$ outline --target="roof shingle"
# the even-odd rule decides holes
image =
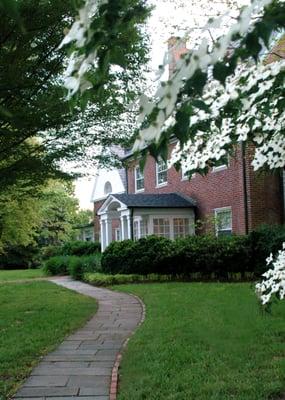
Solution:
[[[192,198],[182,195],[178,193],[169,193],[165,194],[113,194],[111,195],[130,208],[190,208],[196,206],[196,202]]]

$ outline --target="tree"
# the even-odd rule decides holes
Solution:
[[[41,222],[37,229],[37,243],[41,246],[54,245],[58,245],[68,240],[73,238],[73,228],[77,219],[78,205],[78,201],[74,196],[73,186],[69,183],[57,181],[50,181],[48,185],[42,190],[40,201],[40,208]]]
[[[64,31],[70,23],[75,14],[72,0],[46,0],[39,2],[35,0],[24,0],[12,1],[0,0],[1,31],[0,36],[0,184],[1,189],[20,182],[31,185],[36,181],[40,183],[49,178],[66,178],[69,174],[61,172],[63,161],[73,161],[90,162],[90,158],[96,158],[96,154],[90,153],[90,148],[99,144],[107,148],[110,143],[110,126],[117,125],[126,111],[125,100],[132,98],[139,90],[136,84],[140,72],[139,65],[146,60],[146,49],[142,33],[128,37],[121,38],[121,45],[118,49],[118,59],[122,51],[128,60],[128,65],[110,73],[108,81],[101,78],[101,90],[90,94],[93,103],[84,110],[76,103],[72,108],[66,98],[66,91],[61,85],[66,55],[64,50],[58,48]],[[121,134],[119,140],[125,135]]]

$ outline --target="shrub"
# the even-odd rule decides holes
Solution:
[[[83,280],[88,283],[92,284],[96,286],[110,286],[120,284],[136,283],[151,282],[167,282],[173,280],[173,277],[170,275],[163,275],[155,274],[145,275],[131,274],[127,275],[121,274],[109,275],[101,273],[85,273],[83,276]]]
[[[268,268],[265,262],[265,260],[271,253],[276,254],[282,247],[282,243],[285,242],[285,225],[261,225],[258,229],[254,231],[249,234],[249,238],[251,249],[251,264],[255,265],[255,269],[258,275],[260,275],[265,272]]]
[[[82,278],[84,273],[89,272],[97,272],[101,271],[101,254],[95,254],[97,255],[89,256],[69,256],[68,259],[68,270],[71,276],[75,279],[80,279]]]
[[[245,277],[247,271],[250,271],[250,250],[249,241],[246,236],[240,237],[237,236],[216,238],[212,236],[190,236],[186,238],[173,241],[167,239],[154,236],[150,236],[134,242],[130,241],[114,242],[104,251],[102,258],[102,272],[109,274],[133,274],[148,275],[152,273],[163,275],[171,275],[181,279],[181,278],[226,279],[239,273]]]
[[[129,240],[118,242],[112,242],[105,251],[102,256],[102,272],[109,274],[139,274],[146,275],[152,273],[164,273],[168,270],[167,265],[167,259],[171,256],[173,249],[173,242],[165,238],[154,236],[148,236],[148,237],[140,239],[136,242]]]
[[[71,255],[82,256],[95,254],[101,251],[101,246],[99,242],[83,241],[69,241],[71,242],[66,242],[61,248],[61,255]]]
[[[102,266],[102,272],[109,274],[117,274],[115,273],[124,274],[129,274],[133,272],[134,265],[135,259],[135,252],[136,242],[129,240],[122,241],[113,241],[105,250],[102,256],[101,264]]]
[[[20,269],[35,268],[40,265],[39,256],[39,252],[38,248],[34,245],[29,245],[27,246],[10,246],[5,249],[5,253],[0,255],[0,269]]]
[[[177,239],[175,242],[175,251],[172,256],[172,268],[171,273],[187,276],[194,273],[199,273],[205,278],[209,279],[213,277],[221,279],[227,279],[229,274],[239,272],[243,274],[250,269],[249,261],[250,257],[250,250],[248,238],[245,236],[240,236],[222,237],[218,238],[211,236],[194,236],[183,239]]]
[[[42,259],[47,259],[51,257],[58,256],[71,256],[73,255],[78,256],[82,256],[93,255],[101,252],[101,246],[99,242],[77,241],[72,241],[64,243],[62,246],[48,246],[43,249],[42,254]]]
[[[63,275],[67,274],[68,270],[68,266],[69,258],[68,256],[56,256],[49,258],[44,264],[44,271],[49,275]]]

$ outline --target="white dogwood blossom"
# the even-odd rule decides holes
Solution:
[[[70,55],[67,61],[67,67],[64,76],[64,85],[68,91],[67,99],[71,97],[80,90],[81,93],[93,86],[85,77],[85,74],[97,60],[97,53],[95,49],[86,55],[80,51],[84,46],[88,45],[92,32],[91,26],[92,20],[98,11],[100,6],[107,3],[109,0],[86,0],[84,6],[79,10],[77,18],[63,39],[59,47],[60,48],[73,42],[75,50]]]
[[[281,300],[285,298],[285,243],[283,243],[283,249],[279,251],[276,258],[274,259],[272,254],[266,259],[267,265],[271,267],[268,271],[263,274],[264,280],[256,285],[256,292],[260,298],[263,305],[267,304],[271,299],[273,295],[274,295],[281,299]]]
[[[175,112],[176,102],[179,92],[183,88],[185,81],[191,78],[197,70],[204,69],[211,65],[215,64],[225,56],[233,37],[237,34],[244,36],[250,28],[252,23],[252,16],[256,15],[261,13],[265,6],[271,3],[272,0],[253,0],[251,4],[243,9],[238,20],[234,23],[226,34],[219,38],[212,50],[209,53],[209,48],[210,44],[205,37],[198,48],[181,59],[176,66],[176,70],[171,78],[167,83],[163,82],[154,96],[156,100],[153,103],[153,107],[149,108],[148,112],[142,110],[145,116],[149,115],[156,106],[164,111],[164,122]],[[149,143],[149,137],[146,131],[143,129],[134,145],[134,150],[139,150]],[[157,128],[155,140],[159,141],[163,128],[160,132]],[[154,121],[153,125],[160,126],[162,121]]]
[[[276,91],[276,98],[271,90],[278,77],[279,72],[285,71],[285,60],[265,65],[261,63],[249,67],[239,68],[234,75],[227,79],[224,86],[216,81],[204,89],[203,99],[210,109],[207,113],[197,109],[195,115],[189,119],[189,128],[194,127],[200,122],[208,121],[211,126],[210,132],[200,132],[197,136],[198,140],[193,147],[193,140],[189,140],[182,148],[178,142],[169,161],[169,167],[181,160],[189,159],[189,165],[184,167],[191,173],[195,172],[196,165],[206,166],[205,161],[218,161],[226,152],[227,146],[236,138],[235,142],[247,141],[250,130],[253,136],[252,140],[256,143],[255,155],[252,164],[255,171],[265,165],[272,169],[283,167],[285,163],[285,144],[283,131],[285,124],[285,112],[281,112],[273,105],[282,100],[282,96]],[[240,97],[239,116],[234,119],[223,119],[220,127],[214,124],[216,120],[232,100],[236,100],[236,96]],[[272,111],[268,114],[268,106]]]

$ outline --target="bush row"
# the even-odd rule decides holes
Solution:
[[[62,255],[50,257],[44,264],[44,271],[49,275],[64,275],[69,274],[75,279],[81,279],[84,273],[89,272],[97,272],[101,271],[101,255],[102,254],[98,253],[94,255],[84,256],[66,256]]]
[[[203,275],[199,273],[195,273],[191,274],[188,277],[176,275],[148,274],[150,275],[128,274],[117,274],[113,275],[100,273],[90,273],[88,272],[83,274],[82,280],[87,283],[97,286],[108,286],[124,284],[137,283],[169,282],[174,281],[183,281],[188,280],[195,281],[199,281],[203,279]],[[228,280],[234,282],[239,282],[244,279],[251,280],[253,279],[253,273],[248,273],[244,276],[239,273],[229,273],[227,279]],[[218,279],[215,274],[211,274],[210,280]]]
[[[61,246],[49,246],[44,249],[42,257],[45,259],[56,256],[82,256],[93,255],[101,251],[101,246],[99,242],[83,241],[70,241],[65,243]]]
[[[100,273],[83,273],[83,281],[91,284],[97,286],[109,286],[121,284],[135,283],[156,282],[166,282],[176,280],[172,275],[166,275],[152,274],[148,275],[130,274],[126,275],[122,274],[117,274],[113,275]]]
[[[113,274],[131,274],[148,275],[152,273],[157,274],[182,276],[188,278],[196,274],[202,279],[221,279],[226,280],[238,274],[245,279],[249,277],[260,276],[267,268],[265,260],[270,253],[275,252],[282,247],[282,243],[285,239],[285,231],[284,226],[265,226],[247,236],[230,236],[217,238],[212,236],[193,236],[173,241],[153,236],[141,239],[135,242],[128,240],[120,242],[112,242],[102,255],[102,273]]]

